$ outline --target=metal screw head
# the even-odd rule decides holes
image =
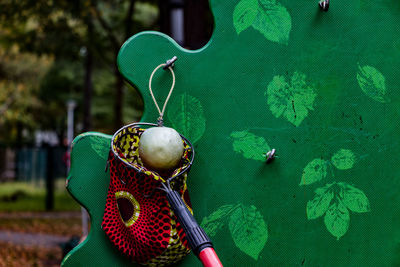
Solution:
[[[177,59],[177,58],[175,55],[174,57],[166,61],[165,66],[163,66],[164,71],[165,70],[169,68],[170,67],[172,67],[173,69],[174,65],[174,64]]]
[[[276,149],[272,149],[272,150],[266,153],[267,160],[266,162],[267,164],[271,162],[275,157],[276,151]]]
[[[320,9],[326,12],[327,10],[328,12],[329,6],[329,0],[321,0],[319,3],[319,5]]]

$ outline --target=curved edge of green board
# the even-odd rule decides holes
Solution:
[[[208,48],[211,44],[213,40],[213,37],[210,38],[209,42],[199,49],[195,50],[190,50],[185,48],[181,46],[173,39],[169,36],[163,33],[155,31],[143,31],[132,36],[124,42],[119,51],[117,57],[117,65],[119,71],[127,82],[132,85],[137,85],[137,81],[141,79],[133,79],[130,71],[133,64],[136,61],[130,57],[131,53],[129,51],[133,51],[132,46],[136,45],[138,40],[145,38],[155,38],[167,41],[164,43],[165,47],[175,50],[181,54],[197,54],[202,52]],[[169,59],[177,54],[166,53],[165,56],[160,58],[161,61],[156,63],[154,66],[149,62],[147,65],[153,70],[158,64],[165,63]],[[140,56],[142,52],[137,51],[136,56]],[[151,72],[151,71],[147,73],[149,77]],[[178,63],[180,58],[178,56]]]
[[[202,47],[198,49],[194,50],[190,50],[185,48],[181,46],[172,38],[168,35],[161,32],[155,31],[143,31],[136,34],[135,34],[126,40],[121,47],[117,56],[117,62],[120,57],[120,55],[124,53],[124,51],[135,39],[140,38],[144,36],[149,36],[153,35],[155,36],[159,36],[166,39],[178,49],[183,52],[193,54],[201,52],[211,45],[211,43],[213,38],[211,37],[209,41]]]
[[[71,161],[71,168],[67,180],[67,189],[71,196],[82,206],[87,210],[90,216],[91,227],[88,235],[85,240],[68,253],[62,261],[61,266],[91,266],[95,265],[108,266],[134,266],[131,262],[119,255],[118,251],[114,248],[101,228],[101,224],[109,183],[109,173],[105,172],[105,168],[111,139],[110,135],[94,132],[90,132],[79,135],[75,138],[72,144]]]
[[[187,59],[189,55],[198,54],[207,49],[211,43],[212,39],[204,46],[197,50],[189,50],[182,47],[167,35],[159,32],[151,31],[145,31],[134,35],[127,40],[122,46],[117,56],[117,63],[118,69],[126,81],[132,86],[137,88],[142,98],[145,106],[141,121],[157,121],[150,115],[158,114],[148,91],[148,81],[151,73],[156,66],[165,62],[174,56],[178,58],[176,65],[184,65],[184,63],[179,64]],[[155,93],[157,99],[162,88],[154,88]],[[179,75],[179,69],[175,67],[175,75]],[[176,88],[180,86],[176,85],[174,90],[179,92]],[[152,86],[156,86],[154,80]],[[158,74],[163,73],[159,70]],[[144,63],[142,59],[146,59]],[[168,79],[167,75],[164,76]],[[164,101],[164,99],[159,101]]]

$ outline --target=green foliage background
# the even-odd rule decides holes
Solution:
[[[67,1],[37,1],[24,0],[20,1],[1,1],[0,8],[0,143],[17,144],[33,142],[34,130],[52,130],[57,132],[61,143],[66,134],[66,102],[70,99],[77,101],[76,118],[76,133],[86,128],[83,121],[85,101],[84,97],[86,68],[85,61],[89,53],[92,57],[91,78],[93,89],[91,99],[91,125],[89,129],[112,133],[116,126],[116,104],[122,111],[122,123],[134,122],[140,118],[143,106],[142,100],[136,89],[126,84],[122,84],[122,103],[116,103],[118,71],[116,73],[115,58],[120,46],[129,37],[139,31],[158,28],[158,9],[155,1],[118,0],[114,1],[101,0]]]

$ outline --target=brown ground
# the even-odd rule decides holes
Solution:
[[[82,231],[81,226],[81,218],[52,218],[54,219],[46,218],[36,218],[12,219],[8,219],[0,218],[0,231],[3,230],[11,231],[15,232],[34,233],[53,234],[51,235],[67,236],[80,235]]]
[[[40,233],[43,234],[68,237],[77,236],[81,236],[81,221],[79,212],[68,212],[66,213],[0,213],[0,231],[36,234]],[[41,266],[59,266],[62,259],[62,248],[58,245],[42,247],[22,245],[18,245],[18,240],[9,240],[6,242],[0,240],[0,267]]]
[[[49,248],[31,247],[16,245],[0,242],[0,267],[24,267],[33,266],[42,267],[40,266],[47,267],[60,266],[61,261],[62,257],[62,249],[59,247]]]

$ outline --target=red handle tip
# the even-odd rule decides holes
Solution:
[[[210,248],[206,248],[199,253],[199,258],[202,263],[204,267],[223,267],[222,263],[221,262],[218,257],[213,248],[209,247]]]

